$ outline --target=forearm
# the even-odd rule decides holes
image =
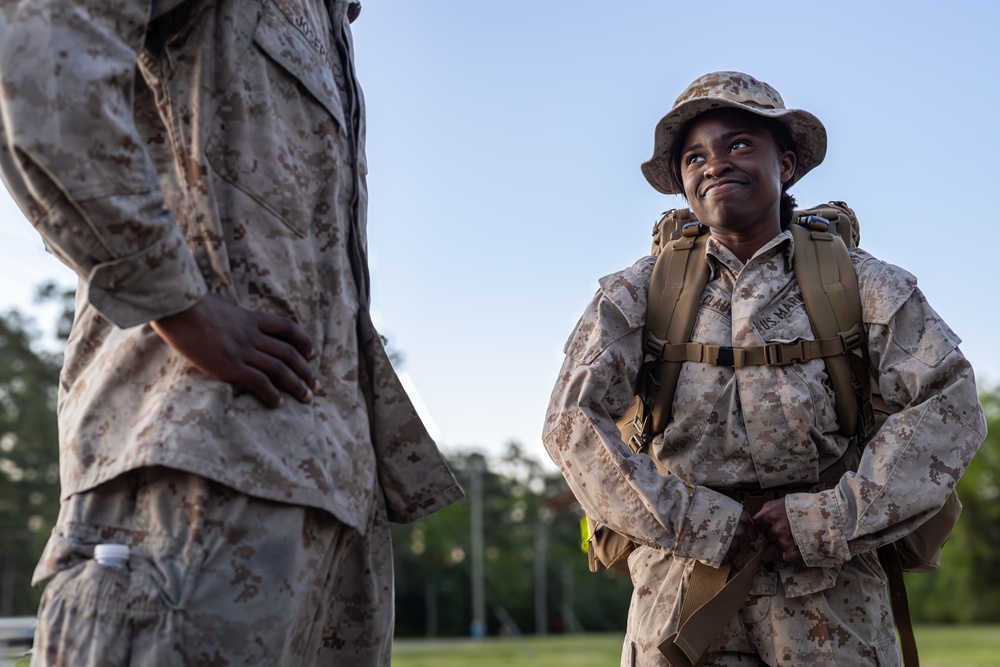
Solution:
[[[985,438],[985,419],[979,401],[973,369],[958,349],[958,339],[929,306],[919,291],[914,290],[897,312],[870,327],[869,348],[879,371],[880,393],[892,409],[896,410],[865,448],[856,474],[846,474],[835,488],[817,495],[790,495],[787,502],[790,522],[808,565],[831,564],[895,540],[911,531],[943,504]]]
[[[856,475],[845,476],[836,488],[814,496],[789,496],[789,514],[797,540],[804,544],[807,565],[825,564],[848,559],[857,553],[873,549],[902,537],[941,507],[965,470],[985,437],[985,425],[979,405],[974,378],[967,362],[956,350],[954,356],[942,362],[940,372],[953,378],[952,383],[921,403],[893,415],[867,447]]]
[[[566,364],[549,409],[543,441],[553,461],[559,466],[572,490],[588,515],[640,543],[661,547],[679,556],[697,559],[717,567],[724,559],[737,526],[742,509],[739,504],[723,495],[703,487],[689,488],[675,475],[661,476],[650,458],[644,454],[635,454],[622,442],[613,419],[599,401],[594,401],[595,392],[601,394],[600,383],[588,369],[578,367],[570,360]]]
[[[86,285],[90,302],[116,325],[127,327],[181,311],[196,303],[205,294],[205,285],[183,235],[171,213],[165,210],[156,174],[135,125],[132,106],[136,62],[143,42],[150,9],[148,1],[89,2],[23,2],[5,5],[0,14],[0,168],[7,188],[54,253],[76,272]]]

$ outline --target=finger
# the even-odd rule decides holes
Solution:
[[[765,502],[756,513],[753,518],[755,522],[761,519],[771,521],[777,508],[784,502],[780,500],[770,500]]]
[[[309,403],[312,399],[312,391],[306,383],[290,366],[280,359],[264,352],[258,351],[248,359],[248,363],[265,375],[271,385],[281,391],[287,392],[303,403]]]
[[[311,341],[303,328],[291,319],[266,313],[254,313],[260,331],[269,336],[286,342],[293,346],[304,358],[311,359],[314,355],[314,350]]]
[[[299,350],[290,344],[272,337],[264,336],[255,343],[258,350],[280,361],[300,379],[307,391],[310,391],[317,388],[317,380],[308,363]]]
[[[752,518],[747,513],[748,523],[748,536],[751,543],[754,543],[758,540],[759,536],[758,528]]]
[[[793,544],[791,547],[782,551],[782,558],[784,562],[792,564],[798,563],[802,561],[801,551]]]
[[[247,367],[241,375],[240,379],[233,380],[233,384],[237,385],[244,388],[252,393],[268,407],[273,408],[281,407],[282,399],[278,390],[270,380],[266,374],[253,368]]]
[[[745,536],[738,532],[734,535],[725,558],[728,562],[737,556],[737,554],[745,553]]]
[[[766,533],[771,525],[770,515],[763,509],[760,509],[751,519],[756,528]]]

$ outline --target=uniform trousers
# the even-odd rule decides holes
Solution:
[[[161,467],[136,470],[65,501],[41,566],[58,570],[46,586],[40,608],[32,665],[176,667],[249,665],[298,667],[316,665],[388,667],[394,618],[391,541],[381,492],[363,534],[320,510],[254,498],[199,476]],[[92,557],[95,544],[124,543],[132,549],[127,568],[119,569],[99,564]]]
[[[832,587],[815,593],[793,597],[786,596],[774,563],[764,563],[756,577],[748,600],[709,648],[701,667],[898,667],[901,663],[884,573],[874,552],[859,554],[842,565]],[[640,547],[628,559],[635,587],[621,662],[622,667],[670,667],[658,648],[660,641],[674,632],[682,600],[680,593],[686,590],[693,564],[690,559],[671,558],[659,549]]]

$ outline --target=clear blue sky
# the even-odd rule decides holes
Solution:
[[[1000,140],[996,119],[1000,100],[997,4],[982,2],[757,2],[682,3],[654,0],[612,3],[588,0],[509,3],[478,0],[367,0],[355,29],[359,76],[367,94],[371,202],[369,224],[376,320],[405,359],[404,370],[447,452],[470,447],[497,454],[510,439],[547,462],[539,437],[547,398],[561,362],[561,346],[595,290],[599,276],[621,269],[647,251],[649,229],[660,212],[684,203],[651,190],[638,167],[650,155],[654,125],[692,79],[720,68],[745,71],[776,86],[788,105],[810,110],[826,124],[830,138],[827,160],[791,190],[803,206],[837,198],[849,202],[862,220],[862,245],[872,253],[914,272],[932,303],[964,340],[963,348],[985,381],[1000,382],[1000,363],[995,344],[1000,328],[1000,307],[994,298],[999,240],[996,199]],[[71,284],[72,276],[42,250],[40,242],[4,194],[0,196],[4,241],[0,246],[0,308],[26,308],[47,325],[52,313],[30,306],[31,287],[49,277]]]

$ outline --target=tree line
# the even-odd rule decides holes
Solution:
[[[569,632],[623,630],[632,586],[627,576],[610,572],[591,573],[581,546],[580,508],[572,499],[561,476],[527,454],[518,443],[510,443],[503,455],[490,457],[469,449],[447,457],[459,480],[470,494],[466,499],[418,522],[392,526],[396,575],[397,634],[401,636],[466,636],[473,632],[510,635]],[[34,615],[41,592],[29,585],[31,574],[58,513],[59,493],[55,408],[61,358],[37,345],[41,334],[31,320],[14,311],[0,315],[0,616]],[[953,536],[945,548],[941,569],[934,574],[907,574],[911,612],[917,622],[1000,622],[1000,428],[1000,387],[982,388],[979,396],[986,412],[990,435],[958,486],[965,510]],[[71,313],[70,294],[48,287],[45,297],[61,299]],[[65,336],[67,320],[64,312],[59,329]]]

